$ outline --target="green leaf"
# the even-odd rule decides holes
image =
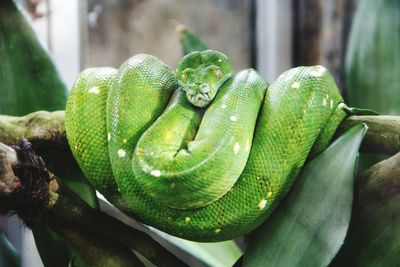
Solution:
[[[387,266],[399,266],[400,260],[400,196],[394,196],[391,200],[381,207],[361,217],[359,217],[352,223],[343,248],[335,259],[331,267],[350,266],[358,267]]]
[[[364,124],[355,126],[342,135],[323,152],[305,165],[293,188],[277,209],[266,222],[257,229],[250,237],[248,247],[244,256],[244,266],[263,266],[267,265],[277,267],[282,266],[286,267],[295,266],[327,266],[341,247],[347,231],[350,219],[353,197],[353,182],[356,166],[358,150],[367,128]]]
[[[67,89],[60,77],[51,58],[38,39],[29,22],[12,0],[0,0],[0,94],[0,113],[11,115],[22,115],[39,110],[46,110],[51,111],[64,109],[67,98]],[[61,180],[93,207],[97,207],[98,204],[94,189],[88,183],[70,155],[60,155],[48,150],[44,152],[37,151],[45,158],[47,167],[63,179]],[[33,228],[34,235],[40,255],[45,266],[66,266],[70,258],[76,254],[66,243],[45,225],[40,225]]]
[[[154,231],[159,235],[166,240],[173,244],[197,258],[201,261],[210,266],[220,267],[231,266],[241,257],[243,253],[234,241],[229,241],[209,243],[200,243],[186,240],[169,235],[159,231]]]
[[[46,110],[50,111],[61,110],[65,108],[67,97],[67,91],[66,87],[47,52],[39,41],[28,21],[19,10],[12,0],[1,0],[0,5],[0,90],[1,95],[0,100],[0,114],[20,116],[39,110]]]
[[[21,265],[21,261],[19,256],[16,250],[15,249],[5,236],[3,232],[1,230],[0,232],[0,266],[15,267],[20,267]]]
[[[44,224],[36,224],[32,229],[33,234],[35,239],[35,242],[44,266],[68,266],[71,262],[75,262],[73,266],[78,267],[84,267],[86,266],[83,261],[77,253],[70,247],[67,244],[61,237],[51,230]]]
[[[383,114],[400,114],[399,74],[400,70],[400,0],[364,0],[359,2],[358,6],[355,13],[349,37],[349,42],[346,54],[345,71],[348,94],[347,104],[355,106],[369,108]]]
[[[203,51],[208,49],[207,45],[195,34],[184,25],[183,24],[179,24],[176,28],[178,30],[176,30],[179,36],[180,41],[183,52],[184,55],[196,51]]]

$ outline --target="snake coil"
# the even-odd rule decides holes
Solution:
[[[66,127],[69,144],[78,163],[93,186],[118,208],[146,224],[182,238],[200,241],[217,241],[231,239],[249,232],[266,219],[289,189],[306,159],[324,149],[330,141],[334,132],[345,116],[340,104],[343,100],[329,72],[323,66],[299,67],[286,71],[270,85],[252,68],[231,75],[230,60],[220,52],[208,50],[201,52],[194,52],[182,58],[175,73],[164,63],[151,55],[139,54],[127,60],[119,69],[107,68],[89,68],[80,74],[71,91],[66,110]]]

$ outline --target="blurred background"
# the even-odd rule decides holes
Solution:
[[[206,42],[211,49],[220,50],[230,58],[236,70],[252,67],[258,70],[270,83],[284,71],[294,66],[321,64],[328,68],[334,76],[339,88],[350,103],[362,107],[376,109],[380,112],[388,114],[399,114],[400,107],[398,77],[399,73],[388,73],[383,86],[376,74],[386,61],[396,66],[398,71],[400,64],[400,57],[395,55],[382,63],[376,56],[371,56],[373,61],[359,61],[366,56],[357,51],[369,51],[367,45],[383,46],[392,43],[391,49],[399,50],[400,26],[394,26],[396,31],[392,40],[384,40],[384,35],[378,35],[381,15],[369,13],[362,15],[367,20],[355,30],[351,30],[356,20],[356,14],[364,3],[383,5],[386,1],[328,0],[207,0],[199,1],[175,0],[18,0],[19,5],[24,9],[40,39],[49,50],[68,88],[70,88],[78,73],[84,68],[98,66],[118,67],[127,59],[136,53],[147,53],[155,55],[174,68],[182,54],[175,27],[179,22],[186,25]],[[15,217],[0,220],[0,227],[21,254],[24,266],[41,266],[41,261],[36,251],[33,239],[28,230],[21,231],[20,223]],[[365,80],[373,79],[369,86],[376,92],[372,96],[358,92],[357,88],[366,87],[356,79],[360,72],[352,66],[358,67],[362,64],[369,66]],[[390,87],[386,95],[381,95],[382,104],[376,96],[382,91],[379,87]],[[389,17],[388,25],[399,25],[398,20],[391,22]],[[399,9],[393,15],[399,17]],[[361,93],[364,102],[359,101]],[[354,85],[354,91],[348,91]],[[374,65],[375,61],[383,64]],[[374,99],[368,103],[368,98]],[[364,33],[360,38],[359,32]],[[350,72],[355,75],[349,77]]]

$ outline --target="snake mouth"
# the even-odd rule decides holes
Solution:
[[[192,87],[189,87],[188,90],[184,90],[186,91],[186,96],[190,103],[191,103],[195,106],[200,107],[204,107],[208,105],[213,99],[215,95],[213,92],[212,87],[207,83],[203,83],[201,84],[197,84]]]
[[[211,94],[210,92],[206,93],[202,93],[198,92],[197,94],[189,96],[187,97],[190,97],[190,102],[196,106],[200,107],[204,107],[210,103],[211,99]]]

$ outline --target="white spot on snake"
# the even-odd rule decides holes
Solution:
[[[333,103],[334,105],[332,98],[330,101],[330,108],[333,109]]]
[[[278,79],[282,79],[284,75],[282,74],[280,75],[279,75]]]
[[[96,86],[91,88],[87,91],[90,93],[95,94],[99,94],[100,92],[100,91],[99,87]]]
[[[324,107],[326,107],[327,103],[325,98],[323,98],[322,105]]]
[[[121,191],[119,187],[117,188],[118,192],[122,192]]]
[[[121,158],[126,156],[126,151],[123,149],[119,149],[117,152],[118,156],[121,157]]]
[[[107,140],[110,141],[111,139],[111,133],[108,133],[107,136]]]
[[[236,142],[233,148],[234,154],[237,154],[239,152],[240,148],[240,146],[238,142]]]
[[[126,144],[127,143],[127,139],[125,137],[123,140],[124,141],[122,142]]]
[[[245,145],[245,150],[248,151],[250,150],[250,141],[251,140],[247,139]]]
[[[267,200],[265,199],[261,199],[258,204],[258,208],[260,209],[264,209],[267,203]]]
[[[189,217],[185,217],[185,222],[188,223],[190,222],[191,218]]]
[[[159,170],[152,170],[150,174],[155,177],[160,177],[161,173],[161,171]]]
[[[218,62],[222,62],[224,60],[220,59],[219,58]]]
[[[316,69],[318,70],[314,70],[310,72],[310,75],[314,77],[321,77],[322,75],[322,73],[323,69]]]
[[[75,144],[74,149],[77,150],[78,148],[77,144],[76,146]]]
[[[237,121],[237,117],[235,116],[231,116],[230,119],[232,122],[236,122]]]
[[[290,86],[295,89],[301,88],[300,87],[300,83],[299,82],[295,82]]]
[[[222,229],[218,228],[213,231],[216,233],[216,234],[222,231],[220,230]]]
[[[340,103],[338,106],[339,109],[343,109],[347,106],[343,103]]]
[[[222,104],[221,108],[224,109],[227,107],[225,104]]]

